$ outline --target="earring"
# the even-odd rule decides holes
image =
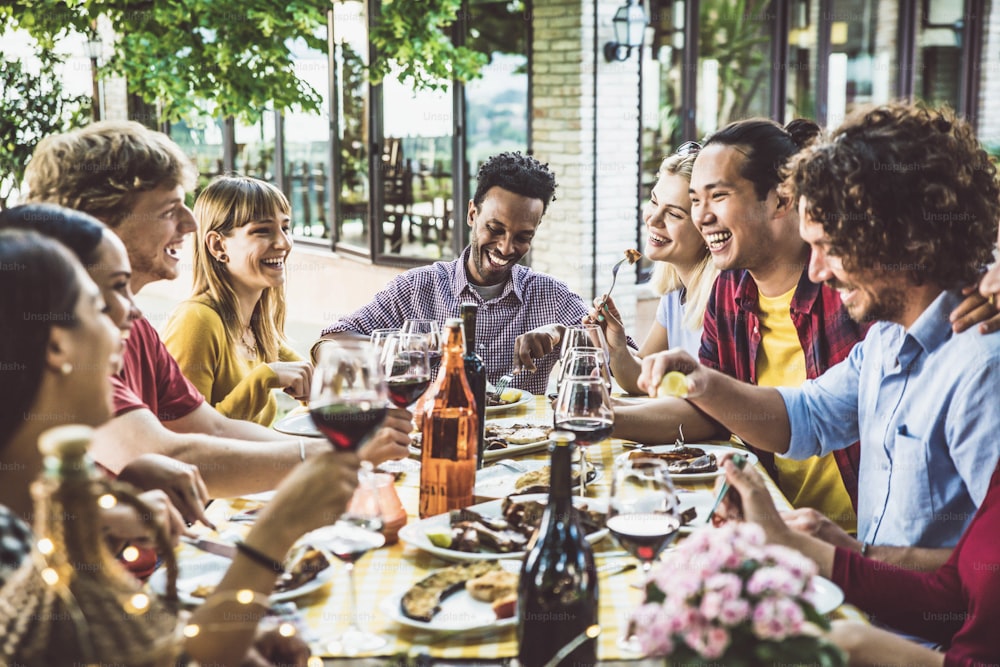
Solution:
[[[228,257],[227,253],[223,253],[218,256],[217,260],[222,263],[227,263],[229,258]]]
[[[64,362],[60,367],[60,373],[64,376],[70,375],[73,371],[73,365],[69,362]]]

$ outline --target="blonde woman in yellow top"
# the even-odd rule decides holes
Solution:
[[[307,400],[313,367],[289,348],[284,337],[286,260],[294,244],[289,234],[290,204],[282,192],[269,182],[242,176],[222,176],[212,181],[199,196],[193,210],[198,224],[192,297],[176,308],[167,325],[164,342],[186,376],[218,411],[227,416],[270,426],[276,412],[276,400],[271,391],[279,388],[298,400]]]

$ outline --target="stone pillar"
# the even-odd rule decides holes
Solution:
[[[638,54],[634,51],[627,62],[606,63],[602,46],[615,38],[611,22],[620,0],[548,0],[533,7],[532,118],[531,145],[535,156],[554,170],[559,186],[533,245],[532,267],[563,280],[587,302],[610,288],[612,266],[628,248],[635,248],[638,207],[638,133],[639,129]],[[630,333],[643,334],[634,331],[636,292],[634,267],[621,267],[614,295]],[[597,8],[595,44],[595,1]]]

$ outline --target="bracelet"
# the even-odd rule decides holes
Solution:
[[[863,542],[861,546],[860,553],[863,556],[867,557],[868,552],[871,545],[867,542]]]
[[[304,438],[300,437],[299,436],[298,440],[300,459],[303,463],[306,459],[305,446]]]
[[[284,573],[284,565],[280,562],[271,558],[271,557],[241,541],[237,541],[235,545],[238,551],[256,563],[276,573]]]

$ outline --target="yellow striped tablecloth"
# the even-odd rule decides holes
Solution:
[[[372,656],[406,656],[428,653],[432,658],[462,660],[489,660],[516,656],[517,647],[514,627],[487,635],[431,634],[397,625],[378,610],[382,601],[405,590],[429,573],[450,564],[415,547],[399,543],[366,554],[355,566],[360,621],[365,629],[378,633],[389,641]],[[347,628],[353,613],[344,565],[336,561],[332,566],[339,569],[330,583],[309,595],[295,600],[305,626],[306,635],[315,655],[333,657],[342,656],[333,640]],[[642,591],[633,585],[639,578],[638,569],[602,577],[599,582],[600,609],[599,620],[602,630],[599,640],[598,656],[601,661],[638,658],[616,646],[616,641],[630,613],[642,601]],[[588,487],[588,496],[606,498],[610,493],[610,474],[615,456],[625,451],[621,440],[610,439],[586,449],[590,461],[601,466],[605,473]],[[534,405],[523,405],[498,415],[504,418],[513,417],[550,426],[553,414],[545,397],[537,397]],[[419,474],[403,475],[397,482],[397,490],[411,521],[417,520]],[[226,519],[260,502],[238,498],[213,504],[209,510],[210,518],[220,523],[220,530],[227,530]],[[599,565],[619,558],[627,563],[629,558],[610,536],[594,546]],[[790,508],[787,501],[770,479],[766,478],[779,509]],[[178,554],[180,562],[199,554],[193,548],[181,545]],[[694,489],[710,489],[712,482],[690,482],[683,486]],[[548,454],[544,451],[523,456],[524,459],[547,460]],[[859,612],[845,609],[845,617],[862,617]]]

